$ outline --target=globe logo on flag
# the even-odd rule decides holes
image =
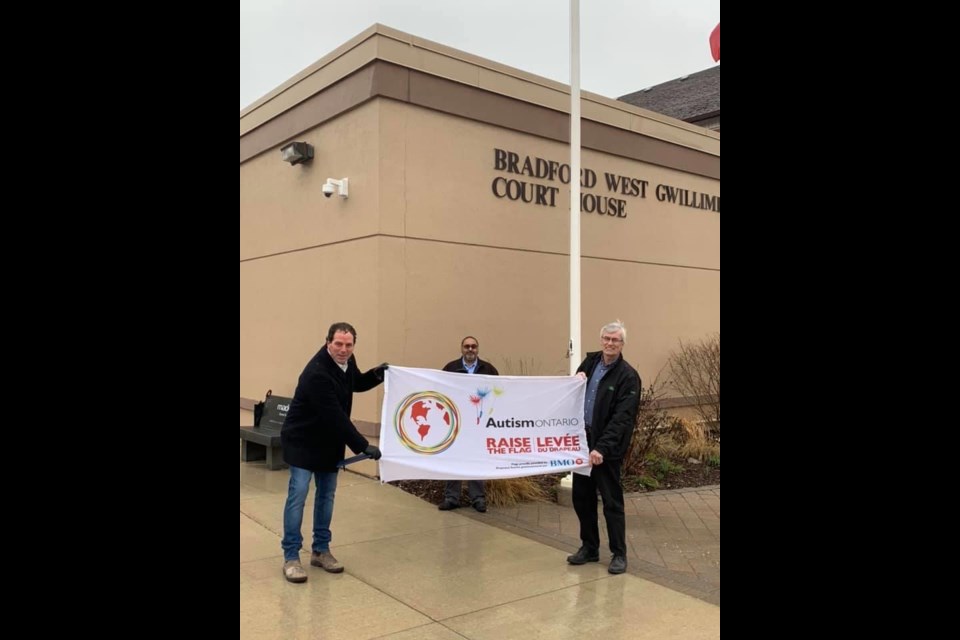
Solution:
[[[435,391],[416,392],[408,396],[399,404],[394,417],[394,426],[398,437],[404,446],[415,452],[430,455],[438,454],[450,447],[455,440],[459,431],[460,417],[458,408],[447,396]]]

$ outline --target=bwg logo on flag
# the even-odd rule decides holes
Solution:
[[[399,404],[394,417],[394,426],[398,437],[404,446],[417,453],[431,455],[442,452],[451,446],[459,433],[460,415],[458,408],[447,396],[435,391],[423,391],[410,394]]]

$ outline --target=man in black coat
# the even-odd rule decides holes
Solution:
[[[638,412],[641,390],[641,382],[637,371],[624,360],[621,352],[626,339],[626,329],[619,320],[603,327],[601,331],[602,351],[589,353],[578,369],[577,375],[587,380],[584,415],[592,469],[589,477],[574,473],[573,480],[572,501],[580,523],[581,548],[574,554],[567,557],[567,562],[576,565],[599,561],[600,540],[597,511],[597,491],[601,496],[612,558],[608,568],[609,573],[616,574],[625,572],[627,568],[624,502],[621,480],[621,466],[634,430]]]
[[[499,375],[498,370],[490,363],[478,358],[479,347],[478,340],[472,336],[466,336],[461,342],[462,357],[448,363],[443,367],[443,371],[471,374]],[[437,508],[441,510],[449,510],[459,508],[462,483],[460,480],[451,480],[446,483],[444,500]],[[484,484],[482,480],[469,480],[468,485],[468,494],[474,508],[479,512],[486,512]]]
[[[352,393],[370,390],[382,383],[386,363],[364,373],[359,372],[353,352],[356,339],[356,330],[349,323],[335,323],[329,328],[325,345],[308,363],[301,374],[288,413],[281,430],[281,442],[284,461],[290,465],[290,483],[284,513],[284,533],[281,545],[284,553],[283,574],[288,581],[298,583],[305,582],[308,576],[300,564],[299,555],[303,540],[301,529],[304,509],[311,477],[315,478],[316,486],[311,564],[333,573],[342,573],[343,567],[330,552],[329,546],[332,536],[330,531],[338,473],[337,463],[343,460],[345,445],[356,453],[365,453],[376,461],[382,456],[379,448],[370,444],[351,422]]]

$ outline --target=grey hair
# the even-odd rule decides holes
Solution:
[[[600,333],[601,337],[606,333],[620,332],[622,341],[625,344],[627,340],[627,332],[623,323],[618,319],[604,326],[603,326]]]

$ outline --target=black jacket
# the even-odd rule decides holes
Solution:
[[[641,381],[637,371],[624,360],[622,354],[601,381],[597,392],[591,425],[587,433],[589,449],[598,451],[604,456],[604,460],[621,460],[626,453],[637,419],[641,390]],[[602,352],[589,352],[577,371],[586,373],[589,378],[593,374],[595,366],[602,357]]]
[[[353,392],[368,391],[383,382],[372,369],[364,373],[359,372],[354,355],[349,358],[347,372],[343,371],[324,347],[310,361],[300,375],[291,405],[281,431],[283,458],[287,464],[313,471],[332,472],[337,470],[336,464],[344,459],[344,449],[346,445],[357,454],[363,452],[369,443],[350,421]]]
[[[473,374],[494,375],[499,375],[498,370],[490,363],[478,358],[478,362]],[[442,371],[452,372],[467,373],[462,361],[462,357],[448,363],[443,367]]]

